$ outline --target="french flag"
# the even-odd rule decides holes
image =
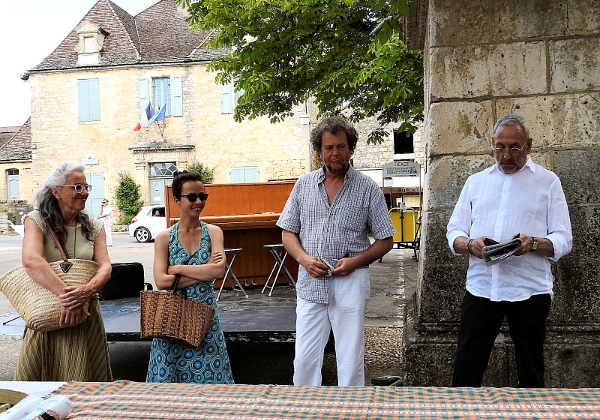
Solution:
[[[140,120],[137,124],[134,129],[134,131],[138,131],[143,127],[147,127],[150,125],[149,121],[153,118],[154,114],[154,110],[151,103],[149,102],[146,108],[145,112],[143,112],[140,118]]]
[[[153,122],[158,121],[164,121],[166,112],[166,104],[164,104],[160,111],[150,118],[147,123],[147,126],[150,126]]]

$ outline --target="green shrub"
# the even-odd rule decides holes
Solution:
[[[121,211],[122,215],[119,224],[129,224],[131,220],[139,211],[143,205],[143,202],[140,198],[140,192],[139,194],[140,185],[136,184],[129,174],[122,172],[118,174],[119,180],[119,184],[116,192],[117,208]]]
[[[120,219],[119,220],[119,224],[124,225],[129,225],[134,216],[128,215],[122,215]]]
[[[214,172],[215,168],[210,168],[196,161],[194,161],[188,166],[187,171],[199,173],[202,177],[204,184],[212,184],[214,177]]]

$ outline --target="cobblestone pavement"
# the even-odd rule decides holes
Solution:
[[[401,359],[403,317],[406,298],[410,298],[416,289],[417,263],[413,258],[413,251],[395,248],[380,261],[373,263],[369,269],[371,281],[371,298],[367,306],[365,326],[365,370],[366,384],[370,386],[372,378],[387,375],[401,375],[402,366]],[[236,383],[259,383],[292,384],[294,343],[229,343],[228,347]],[[116,342],[109,345],[114,378],[144,381],[149,353],[149,342]],[[146,280],[152,282],[152,272],[151,267],[153,244],[138,244],[125,234],[114,234],[115,246],[109,250],[113,262],[141,261],[144,265]],[[20,337],[0,336],[0,381],[12,380],[21,344]],[[0,235],[0,275],[20,263],[20,241]],[[327,351],[324,358],[323,385],[337,385],[335,355]],[[0,315],[15,311],[0,292]]]

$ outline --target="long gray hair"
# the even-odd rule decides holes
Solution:
[[[84,173],[85,165],[73,162],[63,162],[57,166],[44,182],[43,186],[36,195],[35,204],[42,218],[53,227],[59,240],[64,248],[67,235],[67,231],[59,206],[58,200],[52,192],[52,188],[66,184],[66,179],[74,172],[79,172]],[[81,230],[86,239],[90,241],[94,241],[93,232],[93,227],[91,219],[85,211],[80,211],[77,216],[77,221],[81,226]]]

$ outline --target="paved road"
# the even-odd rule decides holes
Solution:
[[[132,237],[124,233],[113,233],[113,246],[108,248],[111,262],[113,263],[132,262],[140,262],[144,266],[145,276],[145,281],[154,285],[152,272],[154,243],[139,243]],[[11,236],[0,235],[0,275],[2,275],[12,268],[21,264],[21,251],[22,239],[19,235]],[[5,314],[14,310],[4,295],[0,293],[0,314]]]
[[[116,378],[133,380],[144,381],[149,353],[149,342],[135,343],[131,342],[121,342],[119,343],[109,343],[109,348],[113,370]],[[140,262],[144,266],[145,276],[145,281],[154,284],[152,272],[154,243],[139,243],[132,237],[125,233],[113,233],[113,246],[109,248],[109,254],[112,263],[129,262]],[[0,337],[0,363],[0,380],[12,380],[21,344],[21,339],[17,337]],[[11,236],[0,235],[0,276],[12,268],[21,264],[21,251],[22,239],[19,235]],[[0,292],[0,314],[13,313],[14,309],[6,297]]]
[[[366,357],[367,379],[384,374],[398,374],[399,365],[398,354],[400,347],[400,332],[402,328],[405,296],[411,296],[416,286],[417,263],[412,260],[412,251],[394,249],[383,258],[383,263],[375,262],[369,269],[371,277],[371,298],[366,310],[367,353]],[[228,343],[228,349],[237,383],[255,383],[290,384],[293,371],[294,343]],[[111,364],[115,378],[139,381],[144,381],[149,355],[149,342],[116,342],[109,344]],[[140,262],[144,267],[146,282],[154,283],[152,274],[153,256],[153,243],[139,243],[133,238],[124,233],[113,233],[113,246],[109,248],[111,262]],[[12,380],[21,344],[20,337],[0,336],[0,380]],[[21,262],[21,236],[0,236],[0,276]],[[335,358],[327,357],[325,363],[323,378],[325,385],[335,385]],[[0,293],[0,315],[15,311],[4,295]]]

